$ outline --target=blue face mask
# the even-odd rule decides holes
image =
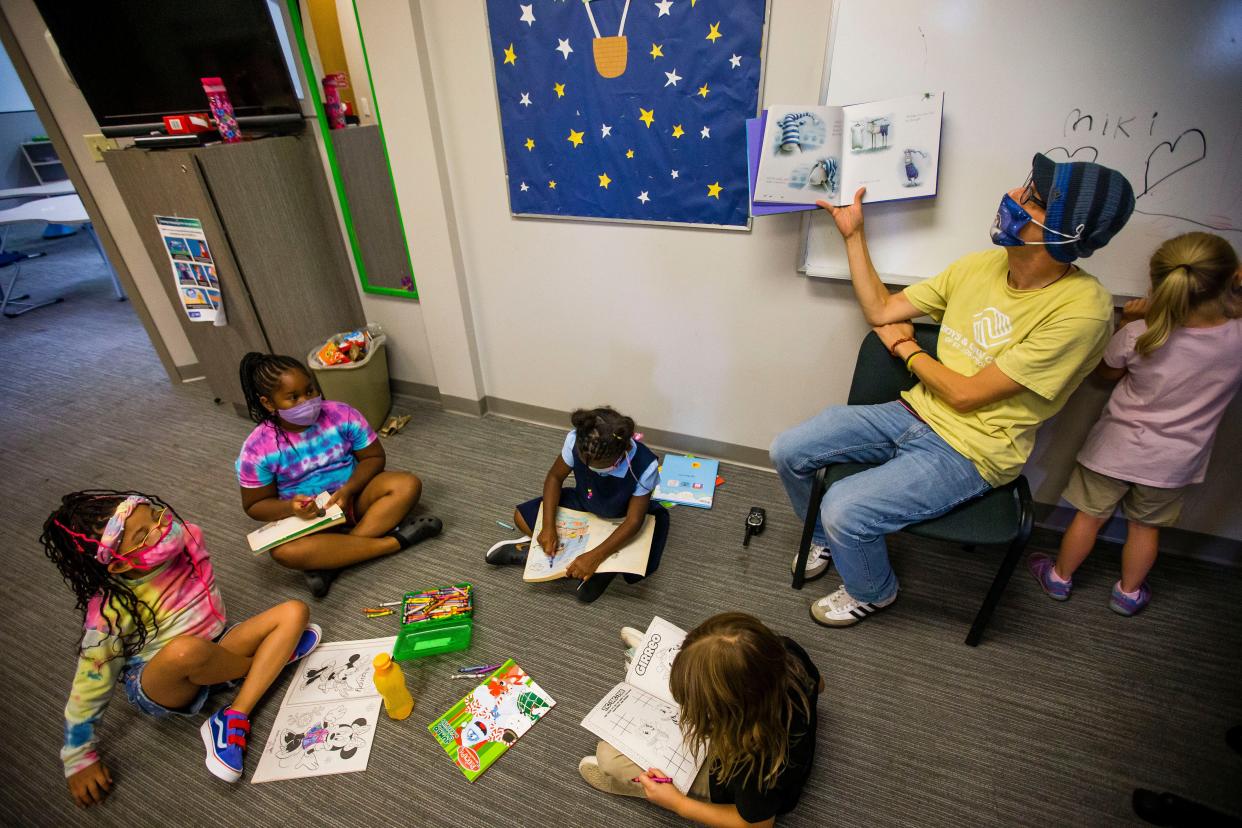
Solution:
[[[996,217],[990,230],[990,235],[993,243],[1000,246],[1023,246],[1028,244],[1045,245],[1067,244],[1075,242],[1081,239],[1084,226],[1080,225],[1073,236],[1058,232],[1037,221],[1007,193],[1001,200]],[[1034,223],[1045,231],[1045,235],[1050,234],[1063,237],[1063,241],[1041,241],[1027,242],[1020,238],[1019,233],[1027,223]]]

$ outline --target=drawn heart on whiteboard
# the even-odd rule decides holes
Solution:
[[[1066,147],[1058,146],[1046,150],[1043,154],[1056,161],[1056,155],[1063,155],[1066,161],[1072,160],[1080,153],[1089,153],[1090,157],[1085,157],[1077,160],[1084,161],[1094,162],[1098,160],[1099,150],[1093,146],[1088,145],[1077,148],[1072,153]]]
[[[1143,195],[1149,193],[1155,186],[1184,169],[1206,158],[1206,140],[1203,132],[1197,128],[1191,128],[1184,131],[1172,142],[1166,141],[1157,144],[1148,156],[1145,170]],[[1194,136],[1183,145],[1181,139]]]

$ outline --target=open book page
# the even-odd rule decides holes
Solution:
[[[589,513],[561,507],[557,512],[558,547],[554,555],[548,556],[536,541],[543,527],[544,511],[541,507],[534,529],[534,535],[523,576],[525,581],[540,582],[566,577],[565,570],[577,557],[597,547],[609,537],[622,520],[610,521]],[[654,519],[648,515],[637,535],[621,549],[606,558],[595,571],[600,573],[615,572],[645,575],[654,532]]]
[[[599,738],[607,742],[643,768],[656,767],[666,772],[680,791],[687,793],[706,757],[706,750],[696,753],[685,743],[680,728],[680,707],[672,700],[668,682],[673,662],[686,635],[684,631],[660,617],[654,617],[642,641],[636,648],[624,681],[614,686],[584,719],[582,725]]]
[[[817,200],[836,200],[840,191],[840,169],[844,115],[840,107],[776,105],[769,107],[759,154],[758,172],[754,190],[754,202],[814,205]]]
[[[247,534],[248,545],[256,555],[294,539],[344,523],[346,519],[340,506],[335,504],[325,510],[324,516],[307,519],[295,515],[265,524],[265,525]],[[324,508],[331,496],[326,492],[321,492],[315,499],[319,508]]]
[[[839,193],[834,200],[837,205],[851,203],[857,187],[866,186],[865,203],[925,197],[936,194],[943,102],[943,93],[930,92],[915,95],[843,107],[846,138],[844,142]]]

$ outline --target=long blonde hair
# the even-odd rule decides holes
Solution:
[[[1146,356],[1164,345],[1173,331],[1184,324],[1192,311],[1208,302],[1221,299],[1230,290],[1239,266],[1239,257],[1227,241],[1213,234],[1195,231],[1169,239],[1158,248],[1150,261],[1151,297],[1145,318],[1148,329],[1137,339],[1135,347],[1139,355]]]
[[[787,763],[791,722],[796,709],[809,719],[813,697],[808,674],[799,659],[787,650],[782,639],[751,615],[736,612],[714,615],[689,633],[671,668],[670,691],[681,708],[681,728],[688,742],[698,751],[710,743],[716,778],[726,785],[739,774],[744,784],[753,773],[760,791],[770,789]]]

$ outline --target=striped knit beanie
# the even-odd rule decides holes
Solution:
[[[1081,238],[1076,242],[1064,244],[1049,244],[1046,249],[1055,260],[1068,263],[1080,257],[1087,257],[1107,243],[1127,222],[1135,206],[1134,193],[1128,180],[1119,172],[1095,163],[1083,162],[1057,163],[1038,152],[1032,160],[1033,181],[1036,189],[1047,205],[1045,226],[1065,236],[1045,232],[1045,241],[1058,242],[1081,233]]]

